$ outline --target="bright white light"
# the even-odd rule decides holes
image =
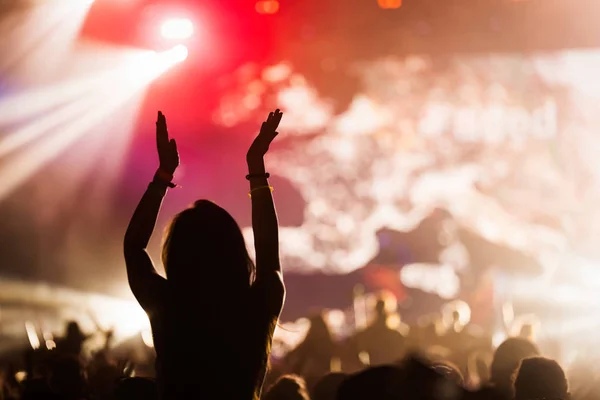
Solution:
[[[172,58],[174,62],[182,62],[186,60],[188,56],[188,48],[184,45],[178,45],[171,49],[169,53]]]
[[[186,59],[188,55],[188,50],[186,46],[182,45],[178,45],[166,51],[161,52],[147,51],[140,55],[128,65],[127,71],[125,72],[128,85],[138,86],[142,87],[155,79],[170,68]]]
[[[154,348],[153,336],[152,333],[151,329],[146,329],[141,332],[142,339],[145,345],[150,348]]]
[[[25,327],[26,331],[31,347],[35,350],[36,350],[40,348],[40,341],[35,326],[32,322],[28,321],[25,323]]]
[[[470,322],[471,314],[471,310],[469,306],[466,302],[460,300],[456,300],[445,304],[442,308],[442,314],[445,322],[449,327],[453,321],[453,313],[458,311],[459,317],[459,321],[460,325],[464,327]]]
[[[414,288],[422,290],[428,293],[436,294],[442,298],[449,299],[454,298],[458,293],[460,289],[460,280],[452,266],[443,265],[443,266],[424,264],[409,264],[400,270],[400,277],[404,285],[410,288]]]
[[[173,18],[167,20],[162,24],[161,29],[161,34],[164,38],[169,39],[185,39],[189,38],[193,35],[194,31],[194,27],[192,21],[186,18]]]

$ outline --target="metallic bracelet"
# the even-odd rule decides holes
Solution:
[[[255,188],[251,190],[248,192],[248,196],[251,198],[252,197],[252,193],[259,190],[264,189],[269,189],[271,192],[271,194],[274,190],[275,189],[271,186],[262,186]]]

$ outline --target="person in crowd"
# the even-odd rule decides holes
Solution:
[[[251,261],[241,229],[229,213],[211,201],[200,200],[174,217],[167,230],[161,252],[167,279],[158,275],[146,250],[167,189],[175,187],[173,176],[179,164],[179,155],[175,140],[169,138],[165,116],[159,111],[156,129],[159,167],[133,215],[124,238],[124,252],[130,289],[150,317],[156,353],[157,382],[161,399],[175,400],[192,398],[255,399],[260,397],[270,352],[273,334],[283,304],[285,293],[279,256],[278,223],[264,159],[283,115],[277,110],[269,115],[247,153],[248,175],[252,208],[252,227],[254,235],[256,265]]]
[[[463,348],[468,339],[466,330],[468,317],[470,310],[466,304],[460,301],[455,301],[446,305],[443,311],[444,327],[443,337],[441,339],[443,344],[447,347],[453,350],[458,350]],[[459,307],[464,304],[465,309],[460,310]],[[467,317],[463,317],[463,313],[467,315]]]
[[[310,400],[310,398],[306,388],[306,383],[302,377],[295,375],[285,375],[278,380],[275,384],[270,387],[263,397],[263,400]]]
[[[310,388],[321,377],[331,371],[331,367],[332,359],[338,356],[338,350],[337,345],[324,318],[323,314],[317,314],[310,319],[310,327],[303,341],[293,350],[286,355],[285,362],[291,372],[302,376],[308,381]]]
[[[350,376],[342,382],[338,390],[337,400],[368,400],[375,399],[384,400],[402,398],[403,371],[399,367],[393,366],[375,366],[354,374]]]
[[[48,380],[49,386],[52,393],[62,400],[81,400],[87,397],[87,382],[83,366],[78,357],[63,355],[59,355],[52,363]]]
[[[21,396],[21,400],[60,400],[59,396],[51,391],[50,387],[45,379],[37,378],[35,379],[28,380],[23,383],[22,393]]]
[[[358,332],[353,339],[358,354],[368,354],[368,360],[370,365],[378,365],[391,364],[400,360],[405,350],[406,338],[397,330],[389,327],[388,322],[390,314],[386,309],[386,302],[384,298],[379,298],[376,303],[374,308],[375,316],[370,325],[362,331]]]
[[[505,399],[509,400],[513,400],[513,377],[523,359],[541,355],[539,350],[535,344],[525,339],[519,338],[510,338],[506,340],[496,349],[490,370],[490,384],[497,392],[502,394]]]
[[[116,388],[114,398],[116,400],[158,400],[158,391],[155,382],[149,379],[143,378],[127,378],[120,381]]]
[[[432,363],[431,368],[440,375],[444,376],[455,383],[460,386],[464,386],[464,377],[460,370],[457,366],[450,362],[446,361],[440,361]]]
[[[316,384],[311,392],[311,396],[312,400],[336,400],[339,388],[342,383],[348,376],[347,374],[339,372],[332,372],[322,377]]]
[[[514,382],[515,400],[535,400],[539,399],[566,400],[570,400],[569,387],[565,373],[561,367],[556,361],[541,357],[533,357],[522,360]]]
[[[429,355],[434,349],[437,353],[437,348],[443,347],[444,352],[448,352],[446,348],[442,346],[443,322],[442,314],[436,313],[424,315],[419,317],[416,326],[411,327],[408,339],[410,349],[417,349]]]
[[[64,337],[57,341],[57,351],[64,355],[70,356],[74,356],[79,357],[81,353],[84,344],[92,335],[87,335],[83,333],[81,329],[79,324],[75,321],[71,321],[67,323],[65,335]]]

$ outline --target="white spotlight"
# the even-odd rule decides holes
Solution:
[[[168,51],[170,58],[172,57],[172,59],[174,63],[181,62],[185,61],[187,59],[188,55],[188,48],[184,45],[178,45]]]
[[[194,31],[194,27],[192,21],[188,19],[184,18],[172,18],[164,21],[161,27],[161,33],[164,38],[169,39],[185,39],[189,38],[193,35]]]

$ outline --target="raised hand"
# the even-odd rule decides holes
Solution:
[[[166,121],[166,119],[163,113],[159,111],[156,126],[156,133],[157,147],[160,165],[160,170],[171,175],[174,173],[179,164],[179,156],[175,139],[169,139]]]
[[[283,113],[278,109],[270,113],[266,121],[262,123],[260,131],[258,135],[253,142],[248,151],[247,156],[247,161],[257,161],[263,158],[269,149],[269,147],[274,138],[278,135],[277,129],[280,123]]]

